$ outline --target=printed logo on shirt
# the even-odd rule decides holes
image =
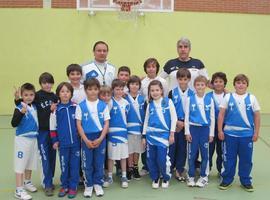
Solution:
[[[94,70],[91,71],[86,74],[86,79],[94,78],[98,77],[98,73]]]
[[[178,95],[174,95],[174,103],[177,103],[178,99]]]
[[[151,108],[149,113],[151,114],[149,115],[153,115],[154,114],[154,110],[155,109]]]
[[[191,107],[192,105],[192,111],[195,111],[196,104],[192,104]]]
[[[42,108],[47,108],[45,107],[51,106],[52,102],[50,99],[49,101],[45,101],[40,103],[40,104]]]
[[[178,70],[180,68],[177,66],[173,66],[169,69],[172,71]]]
[[[246,106],[246,110],[250,110],[252,106],[252,104],[247,104]]]
[[[234,103],[232,102],[230,103],[229,104],[230,109],[232,112],[234,105]]]
[[[103,112],[99,112],[99,114],[100,118],[104,118],[104,113]]]
[[[83,115],[86,121],[88,120],[88,113],[83,113]]]
[[[117,108],[118,110],[117,106],[113,106],[114,114],[118,113],[117,112]]]
[[[211,104],[207,105],[205,105],[205,110],[208,111],[210,110],[211,106]]]

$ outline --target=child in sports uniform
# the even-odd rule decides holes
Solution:
[[[13,127],[16,127],[16,134],[14,142],[14,165],[16,176],[16,184],[15,197],[22,200],[28,200],[33,198],[25,191],[27,190],[31,192],[36,192],[37,188],[32,184],[31,180],[31,176],[32,170],[37,170],[38,154],[37,140],[38,130],[38,126],[37,111],[36,107],[33,103],[35,96],[35,89],[33,85],[29,83],[26,83],[21,86],[21,90],[22,102],[15,108],[11,123]]]

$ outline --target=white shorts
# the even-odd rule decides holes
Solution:
[[[24,173],[26,169],[29,170],[36,170],[38,165],[38,156],[39,158],[38,150],[37,139],[35,138],[31,138],[25,137],[15,136],[14,143],[14,169],[16,173]]]
[[[144,148],[143,148],[141,135],[128,134],[128,148],[129,154],[136,153],[142,153],[144,152]]]
[[[128,143],[114,143],[108,142],[108,158],[112,160],[118,160],[125,159],[129,157],[128,150]]]

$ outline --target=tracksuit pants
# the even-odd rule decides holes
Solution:
[[[213,142],[209,144],[209,166],[211,171],[213,164],[212,158],[214,154],[215,150],[216,150],[217,157],[216,160],[216,167],[219,173],[221,173],[222,165],[222,141],[218,139],[218,134],[217,125],[215,128],[215,134]]]
[[[60,176],[61,183],[61,187],[65,189],[68,189],[77,190],[77,188],[79,181],[80,161],[80,148],[79,143],[77,146],[69,147],[60,147],[59,150],[59,154],[61,169],[61,178]]]
[[[199,176],[204,177],[208,176],[209,172],[209,159],[208,161],[209,155],[208,149],[209,147],[209,127],[207,126],[195,126],[191,125],[190,128],[190,133],[192,137],[192,142],[188,144],[188,167],[189,165],[188,173],[189,177],[195,177],[195,162],[197,155],[198,150],[200,150],[201,156],[201,171]]]
[[[175,137],[175,142],[169,146],[169,155],[171,163],[171,172],[173,172],[173,169],[176,168],[176,171],[177,169],[178,173],[182,173],[184,170],[185,165],[186,161],[187,153],[187,142],[185,138],[184,129],[179,132],[175,132],[174,139]]]
[[[170,168],[171,165],[169,156],[168,155],[168,148],[162,147],[163,146],[150,145],[148,142],[147,147],[147,164],[149,168],[149,171],[151,179],[154,181],[160,178],[160,175],[162,175],[164,181],[169,181],[171,177]]]
[[[238,170],[238,174],[240,178],[240,181],[242,185],[247,185],[251,184],[252,180],[251,176],[250,175],[252,168],[252,164],[253,144],[252,137],[235,137],[225,134],[225,139],[223,143],[223,155],[224,169],[222,169],[222,173],[221,174],[223,183],[228,184],[232,183],[234,178],[236,166],[237,164],[237,156],[239,157]]]
[[[53,184],[53,179],[55,171],[56,155],[56,150],[53,149],[52,144],[53,146],[50,136],[50,131],[47,131],[39,130],[39,133],[37,138],[38,142],[38,146],[41,157],[42,169],[42,184],[44,188],[52,188]]]
[[[104,139],[97,148],[91,149],[93,148],[88,148],[84,142],[83,140],[82,143],[82,165],[84,176],[85,182],[85,186],[87,187],[91,187],[95,184],[102,186],[104,181],[103,182],[104,172],[104,164],[106,148],[106,139]],[[100,135],[100,133],[93,133],[89,134],[85,134],[89,140],[93,140],[97,139]]]

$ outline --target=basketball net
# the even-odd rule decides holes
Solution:
[[[114,3],[120,6],[119,15],[119,19],[128,20],[132,20],[132,19],[136,20],[137,19],[139,6],[142,2],[142,0],[113,0]]]

